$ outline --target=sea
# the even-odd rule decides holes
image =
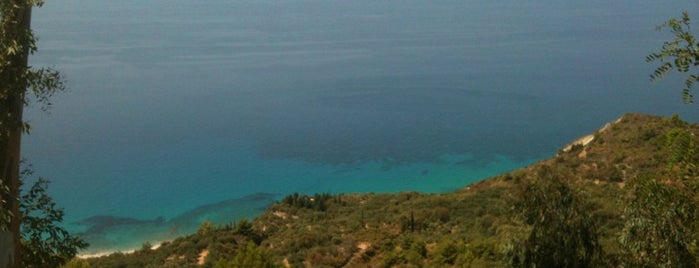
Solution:
[[[34,9],[32,26],[38,38],[38,52],[30,57],[32,67],[58,69],[65,79],[67,90],[55,94],[47,112],[39,104],[29,104],[24,113],[33,130],[23,138],[22,154],[37,176],[25,179],[27,187],[39,177],[50,179],[49,194],[66,213],[61,226],[92,244],[82,254],[127,251],[195,232],[203,220],[222,226],[258,216],[272,203],[291,193],[394,193],[404,191],[443,193],[552,157],[565,145],[630,112],[680,116],[688,121],[699,122],[699,107],[681,102],[682,75],[675,74],[653,84],[648,77],[658,63],[647,63],[644,58],[672,37],[667,31],[656,31],[656,26],[686,10],[699,17],[695,1],[605,0],[495,0],[121,0],[117,1],[47,0],[43,7]]]

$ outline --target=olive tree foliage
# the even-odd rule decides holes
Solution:
[[[685,10],[680,18],[672,18],[663,24],[657,27],[658,30],[669,29],[674,36],[672,40],[664,42],[660,51],[649,54],[646,58],[647,62],[659,61],[661,63],[650,76],[652,81],[657,81],[667,76],[671,71],[675,70],[681,73],[688,73],[690,69],[699,66],[699,44],[694,36],[691,32],[691,19]],[[684,88],[682,89],[683,99],[687,103],[693,103],[693,98],[692,89],[695,83],[699,81],[699,74],[689,74],[684,82]]]
[[[531,227],[531,231],[526,239],[517,243],[510,253],[510,266],[515,267],[597,267],[601,265],[603,254],[598,237],[598,233],[591,213],[592,209],[591,205],[582,198],[565,182],[547,168],[542,168],[539,173],[540,178],[535,181],[527,182],[518,192],[514,202],[515,211],[520,215],[522,221]]]

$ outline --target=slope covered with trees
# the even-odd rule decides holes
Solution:
[[[268,260],[267,266],[316,267],[446,267],[559,266],[574,267],[625,266],[670,267],[695,266],[697,182],[696,165],[699,125],[685,123],[677,117],[667,118],[635,114],[628,114],[564,148],[551,159],[470,185],[453,193],[427,194],[408,192],[389,194],[291,195],[274,204],[262,215],[251,222],[245,221],[226,226],[203,224],[198,233],[164,243],[156,250],[147,245],[132,254],[119,253],[99,258],[75,261],[70,265],[90,265],[94,267],[164,267],[171,266],[238,267],[233,262]]]

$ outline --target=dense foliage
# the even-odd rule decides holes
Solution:
[[[566,183],[559,178],[553,170],[546,166],[538,170],[538,180],[526,183],[519,193],[514,206],[525,224],[530,225],[532,229],[529,234],[528,238],[518,245],[511,257],[511,265],[517,267],[597,267],[601,266],[602,249],[599,243],[598,234],[594,220],[587,215],[593,208]]]
[[[531,166],[479,182],[452,193],[430,194],[407,192],[388,194],[291,195],[270,206],[265,213],[253,221],[242,221],[234,225],[216,226],[204,222],[198,233],[164,243],[153,251],[149,245],[131,254],[118,253],[104,257],[73,262],[72,267],[155,267],[235,267],[236,259],[267,260],[270,266],[311,267],[545,267],[549,265],[576,267],[665,267],[696,266],[696,215],[697,181],[695,165],[699,126],[674,118],[629,114],[595,132],[591,142],[567,147],[554,157]],[[664,195],[648,195],[649,191],[658,191]]]

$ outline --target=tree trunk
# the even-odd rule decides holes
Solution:
[[[14,39],[21,47],[17,53],[9,57],[10,66],[0,69],[0,86],[2,95],[0,99],[0,136],[0,149],[1,179],[9,191],[0,197],[4,204],[4,211],[12,213],[7,230],[13,234],[14,257],[8,267],[21,267],[21,251],[20,229],[21,215],[19,209],[20,182],[19,178],[20,148],[23,124],[22,115],[24,104],[24,96],[27,88],[26,73],[28,69],[28,59],[31,44],[30,35],[31,5],[25,0],[10,0],[15,7],[10,7],[2,11],[2,24],[8,39]]]
[[[20,147],[22,130],[20,123],[20,127],[15,127],[9,131],[7,139],[1,146],[0,157],[2,165],[2,176],[9,190],[9,196],[5,196],[6,211],[11,211],[12,216],[7,230],[13,234],[14,248],[14,264],[9,267],[20,267],[21,246],[20,241],[20,229],[21,215],[19,209],[20,184],[19,177],[19,169]],[[18,114],[21,122],[21,112],[23,105],[22,99],[16,98],[11,98],[2,105],[8,105],[12,114]]]

